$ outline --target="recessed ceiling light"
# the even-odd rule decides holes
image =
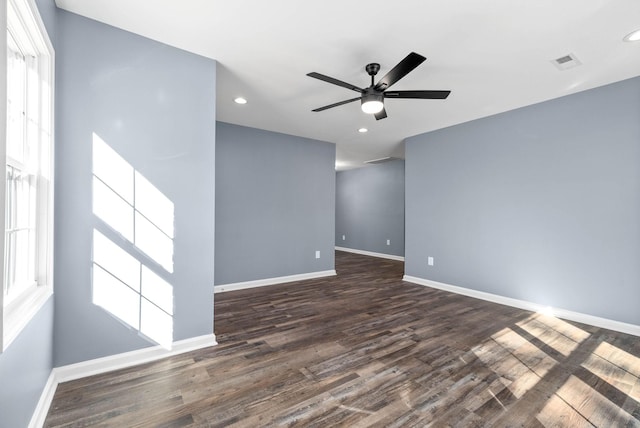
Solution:
[[[245,98],[241,97],[238,97],[234,99],[234,102],[238,104],[247,104],[247,100]]]
[[[358,129],[359,134],[360,133],[364,133],[368,132],[368,129],[363,127],[363,128]]]
[[[638,29],[626,35],[623,39],[623,41],[628,42],[640,41],[640,29]]]

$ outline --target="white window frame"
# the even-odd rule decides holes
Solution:
[[[39,99],[39,121],[40,169],[37,175],[37,215],[36,226],[37,232],[36,283],[23,290],[20,294],[5,305],[4,284],[0,288],[0,353],[6,349],[53,294],[53,197],[54,99],[54,83],[55,53],[34,0],[7,0],[6,7],[0,7],[0,45],[2,49],[0,55],[0,223],[3,227],[0,236],[0,266],[2,266],[1,282],[4,282],[6,180],[7,151],[7,29],[13,25],[20,25],[26,29],[31,42],[39,52],[38,73],[49,95],[49,100]]]

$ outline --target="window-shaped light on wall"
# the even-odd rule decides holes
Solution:
[[[155,342],[167,348],[171,346],[173,339],[173,287],[141,262],[101,233],[94,229],[93,236],[93,287],[92,300],[94,304],[101,307],[133,329],[137,330]]]
[[[110,147],[99,136],[93,134],[93,213],[168,272],[173,273],[174,203],[138,171],[133,168],[126,160]]]
[[[93,213],[101,219],[130,242],[134,241],[134,168],[95,134],[93,138]]]
[[[173,270],[173,244],[174,222],[174,210],[173,203],[136,170],[135,175],[135,234],[134,241],[135,245],[170,272]]]
[[[173,287],[159,276],[143,265],[141,272],[141,322],[140,331],[144,334],[163,346],[168,347],[171,345],[173,337]]]
[[[94,230],[93,237],[93,303],[103,308],[134,329],[139,330],[140,322],[140,262],[102,234]]]
[[[162,275],[166,277],[173,273],[174,203],[100,137],[93,133],[92,147],[93,151],[93,213],[100,221],[98,229],[94,229],[93,252],[93,303],[101,307],[118,319],[160,345],[170,348],[173,338],[173,287]],[[105,235],[97,230],[107,226],[111,231]]]

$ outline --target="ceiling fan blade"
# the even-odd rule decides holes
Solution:
[[[346,100],[332,104],[318,108],[311,110],[314,112],[318,112],[335,107],[345,104],[355,101],[362,99],[360,98],[362,97],[357,97],[352,99]]]
[[[446,99],[449,95],[451,91],[445,90],[416,90],[412,91],[392,91],[384,92],[384,97],[387,98],[410,99]]]
[[[386,109],[383,106],[383,108],[380,112],[376,113],[375,114],[376,121],[377,120],[383,119],[387,117]]]
[[[423,62],[427,59],[426,58],[414,52],[412,52],[401,61],[390,71],[375,85],[375,89],[379,91],[383,91],[391,86],[410,72]]]
[[[339,80],[316,72],[312,72],[307,74],[307,76],[315,78],[332,84],[336,85],[358,92],[363,92],[363,89],[359,88],[356,86]]]

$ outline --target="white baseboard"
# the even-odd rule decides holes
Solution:
[[[535,312],[540,312],[551,314],[555,317],[590,325],[637,336],[640,336],[640,326],[617,321],[559,308],[552,308],[531,302],[502,296],[434,281],[412,276],[404,275],[403,280],[409,282],[475,298],[522,309]]]
[[[368,251],[349,248],[336,246],[335,250],[353,253],[358,254],[375,257],[389,259],[399,261],[405,261],[404,257],[400,256],[393,255]]]
[[[263,279],[243,282],[215,285],[214,289],[214,293],[218,293],[252,288],[278,284],[319,278],[336,275],[336,270],[328,270],[326,271],[322,271],[286,276]]]
[[[41,428],[44,424],[47,415],[55,393],[58,383],[55,379],[55,372],[52,370],[46,383],[36,407],[32,415],[28,428]]]
[[[55,393],[58,384],[64,382],[146,363],[207,347],[218,345],[214,334],[210,334],[174,342],[170,350],[160,346],[154,346],[138,350],[90,360],[82,362],[54,368],[51,373],[29,424],[29,428],[39,428],[43,426]]]

